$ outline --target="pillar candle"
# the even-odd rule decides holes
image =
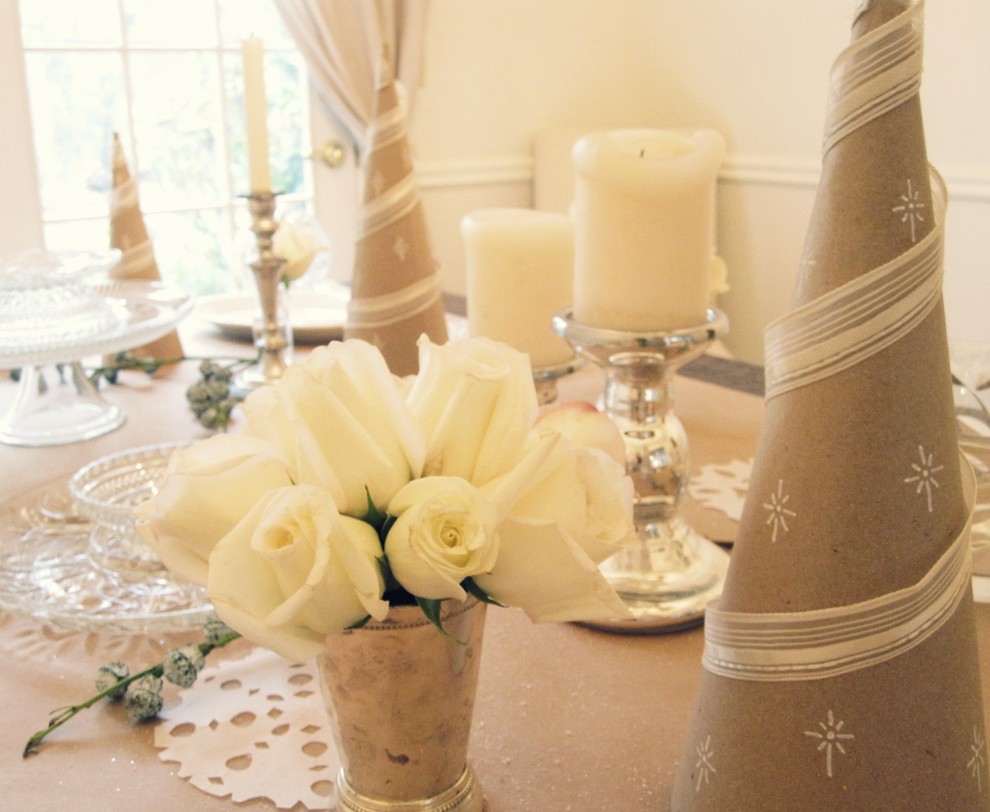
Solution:
[[[703,325],[709,303],[714,249],[715,180],[725,150],[721,135],[708,129],[693,131],[639,130],[594,133],[582,138],[574,145],[575,187],[575,254],[574,315],[577,321],[597,327],[646,332],[656,332]]]
[[[252,37],[243,41],[242,48],[247,146],[250,186],[251,192],[271,192],[271,181],[268,148],[267,107],[264,74],[264,58],[262,40]]]
[[[467,309],[469,331],[472,336],[484,336],[507,344],[530,355],[532,365],[537,368],[565,362],[573,356],[573,349],[553,331],[551,322],[553,314],[571,304],[573,271],[573,227],[569,218],[562,214],[525,209],[495,208],[473,212],[463,218],[461,227],[466,253]]]

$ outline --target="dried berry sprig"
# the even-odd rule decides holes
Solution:
[[[205,640],[198,644],[188,644],[168,652],[160,663],[133,674],[123,662],[113,662],[99,668],[96,680],[97,693],[82,702],[54,710],[47,727],[33,734],[26,744],[22,754],[25,758],[38,750],[42,742],[48,735],[78,714],[104,699],[124,701],[132,722],[138,722],[155,717],[162,708],[162,677],[186,689],[193,684],[209,653],[225,646],[242,636],[212,616],[204,626]]]

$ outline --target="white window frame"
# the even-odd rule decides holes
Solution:
[[[0,0],[0,74],[6,78],[0,85],[0,154],[3,158],[0,187],[0,255],[7,255],[28,249],[44,247],[44,223],[38,187],[37,163],[35,155],[17,0]],[[316,157],[312,168],[314,213],[329,236],[332,250],[331,275],[340,280],[349,279],[353,258],[354,216],[357,198],[357,171],[354,149],[344,128],[335,119],[325,103],[311,89],[309,103],[311,122],[310,143],[319,146],[333,141],[344,145],[344,162],[332,168]]]

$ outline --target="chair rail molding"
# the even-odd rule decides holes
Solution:
[[[532,182],[534,175],[534,161],[529,154],[505,154],[462,158],[430,160],[415,163],[421,189],[434,189],[524,183]],[[778,155],[736,153],[727,156],[719,173],[719,182],[797,187],[817,187],[821,167],[817,161]],[[936,164],[949,188],[952,199],[983,202],[990,202],[990,169],[962,166],[943,166]]]

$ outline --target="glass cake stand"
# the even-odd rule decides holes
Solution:
[[[22,370],[15,398],[0,420],[0,442],[16,445],[38,446],[62,444],[99,436],[119,427],[126,419],[120,408],[105,401],[86,376],[80,362],[83,357],[119,352],[145,344],[170,332],[192,309],[195,297],[184,289],[155,282],[126,280],[91,283],[85,278],[113,266],[119,259],[119,252],[56,254],[37,252],[0,261],[0,368]]]
[[[0,607],[72,631],[130,634],[160,634],[190,630],[201,626],[212,610],[204,588],[175,578],[136,532],[134,507],[156,493],[172,452],[186,443],[170,443],[130,449],[96,459],[72,475],[49,482],[0,506]]]

